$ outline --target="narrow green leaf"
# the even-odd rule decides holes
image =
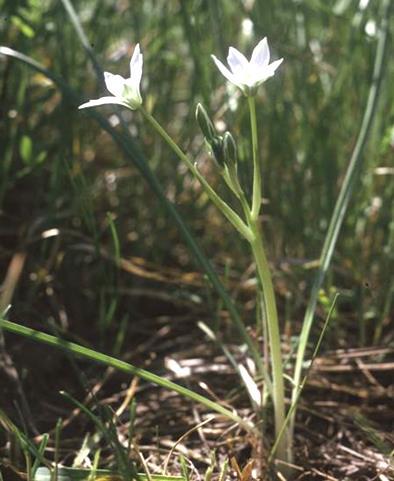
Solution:
[[[392,7],[392,0],[383,0],[382,5],[382,17],[378,43],[376,50],[375,61],[371,84],[362,122],[355,147],[352,153],[350,161],[333,213],[326,236],[320,257],[319,268],[313,284],[310,298],[307,307],[300,336],[294,371],[294,385],[292,395],[292,405],[296,400],[302,373],[302,367],[314,318],[319,292],[329,268],[338,238],[349,204],[355,184],[358,179],[363,163],[363,155],[377,108],[379,94],[384,72],[388,40],[390,11]],[[291,424],[293,429],[295,410]]]
[[[257,430],[249,423],[219,404],[201,395],[173,382],[141,368],[136,367],[131,364],[72,342],[64,340],[48,334],[2,319],[0,319],[0,328],[5,330],[25,337],[37,342],[43,343],[84,358],[104,365],[112,367],[128,374],[137,376],[147,381],[157,385],[176,392],[182,396],[203,405],[216,412],[237,423],[247,431],[257,434]]]

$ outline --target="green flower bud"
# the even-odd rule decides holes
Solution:
[[[226,131],[223,137],[223,145],[222,149],[224,158],[224,168],[222,172],[223,177],[225,181],[234,194],[239,197],[242,192],[242,188],[239,181],[238,176],[238,172],[237,149],[235,141],[233,137],[229,131]]]
[[[209,144],[212,150],[213,155],[216,162],[220,168],[224,168],[225,164],[225,158],[223,146],[223,139],[221,136],[215,135],[215,136]]]
[[[214,139],[217,135],[214,126],[202,104],[198,103],[196,109],[196,119],[203,134],[207,141],[211,144]]]
[[[235,141],[232,135],[229,131],[226,131],[223,138],[223,150],[225,162],[228,167],[237,167],[237,149]]]

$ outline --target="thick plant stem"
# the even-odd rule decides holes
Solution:
[[[265,254],[262,235],[257,222],[252,220],[251,226],[254,236],[254,240],[250,243],[254,257],[263,301],[264,317],[267,321],[269,339],[270,355],[272,370],[272,377],[273,401],[275,424],[275,432],[276,436],[280,436],[286,417],[285,404],[283,368],[278,317],[274,291],[270,272],[267,259]],[[291,462],[291,446],[287,431],[279,441],[277,449],[277,458],[285,462]]]
[[[256,220],[259,214],[262,200],[261,173],[261,168],[259,163],[258,148],[257,124],[256,115],[255,96],[248,96],[248,102],[250,114],[250,118],[252,141],[253,167],[253,184],[252,205],[251,216],[253,220]]]

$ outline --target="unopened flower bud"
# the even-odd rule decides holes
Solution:
[[[223,177],[227,184],[236,196],[240,196],[242,192],[242,188],[239,181],[238,176],[238,162],[237,149],[235,141],[233,137],[229,131],[226,131],[223,137],[223,145],[222,150],[224,158],[224,168],[222,173]]]
[[[233,138],[232,134],[228,131],[226,131],[223,138],[223,151],[226,165],[230,167],[230,166],[235,167],[237,166],[237,149],[234,138]]]
[[[215,136],[209,143],[212,150],[213,155],[216,162],[220,168],[223,168],[225,164],[225,157],[223,147],[223,139],[221,136],[215,135]]]
[[[205,138],[211,144],[217,135],[214,126],[202,104],[198,103],[196,109],[196,119]]]

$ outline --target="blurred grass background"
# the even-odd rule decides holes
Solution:
[[[247,103],[223,80],[210,58],[211,52],[224,60],[230,44],[249,54],[258,40],[267,35],[273,58],[286,58],[278,74],[261,88],[258,98],[258,121],[263,165],[265,206],[262,218],[282,315],[288,322],[288,334],[297,335],[314,273],[313,261],[317,259],[360,126],[372,78],[380,2],[344,0],[217,1],[199,0],[78,0],[73,4],[97,59],[106,71],[127,75],[129,59],[135,44],[140,41],[144,57],[142,92],[145,104],[184,149],[198,160],[201,171],[222,191],[219,179],[206,152],[194,118],[195,104],[202,100],[221,129],[230,129],[239,143],[241,177],[248,186],[251,170]],[[68,330],[100,340],[108,350],[116,349],[105,335],[109,327],[116,331],[150,313],[159,314],[160,305],[129,296],[126,289],[152,286],[179,298],[197,293],[208,300],[208,310],[217,311],[217,296],[175,280],[180,273],[195,272],[196,266],[175,224],[136,169],[98,124],[81,112],[46,77],[3,55],[0,59],[0,237],[0,262],[3,279],[16,259],[24,265],[11,293],[11,318],[32,323],[49,323],[53,329]],[[392,282],[394,223],[392,216],[393,203],[394,93],[392,86],[393,63],[388,56],[382,90],[365,160],[336,250],[329,278],[324,286],[327,297],[336,288],[346,292],[345,315],[338,316],[333,346],[349,346],[349,341],[360,345],[382,340],[376,326],[382,326],[382,336],[388,332],[393,291]],[[87,99],[100,97],[104,92],[61,0],[0,0],[0,42],[37,60]],[[237,281],[250,277],[250,259],[245,246],[158,137],[154,136],[138,113],[122,112],[130,134],[203,249],[219,274]],[[117,269],[120,259],[143,258],[142,268],[149,266],[157,273],[177,268],[173,283],[161,283]],[[111,106],[100,109],[118,129],[119,120]],[[116,258],[112,263],[100,254],[100,248]]]

